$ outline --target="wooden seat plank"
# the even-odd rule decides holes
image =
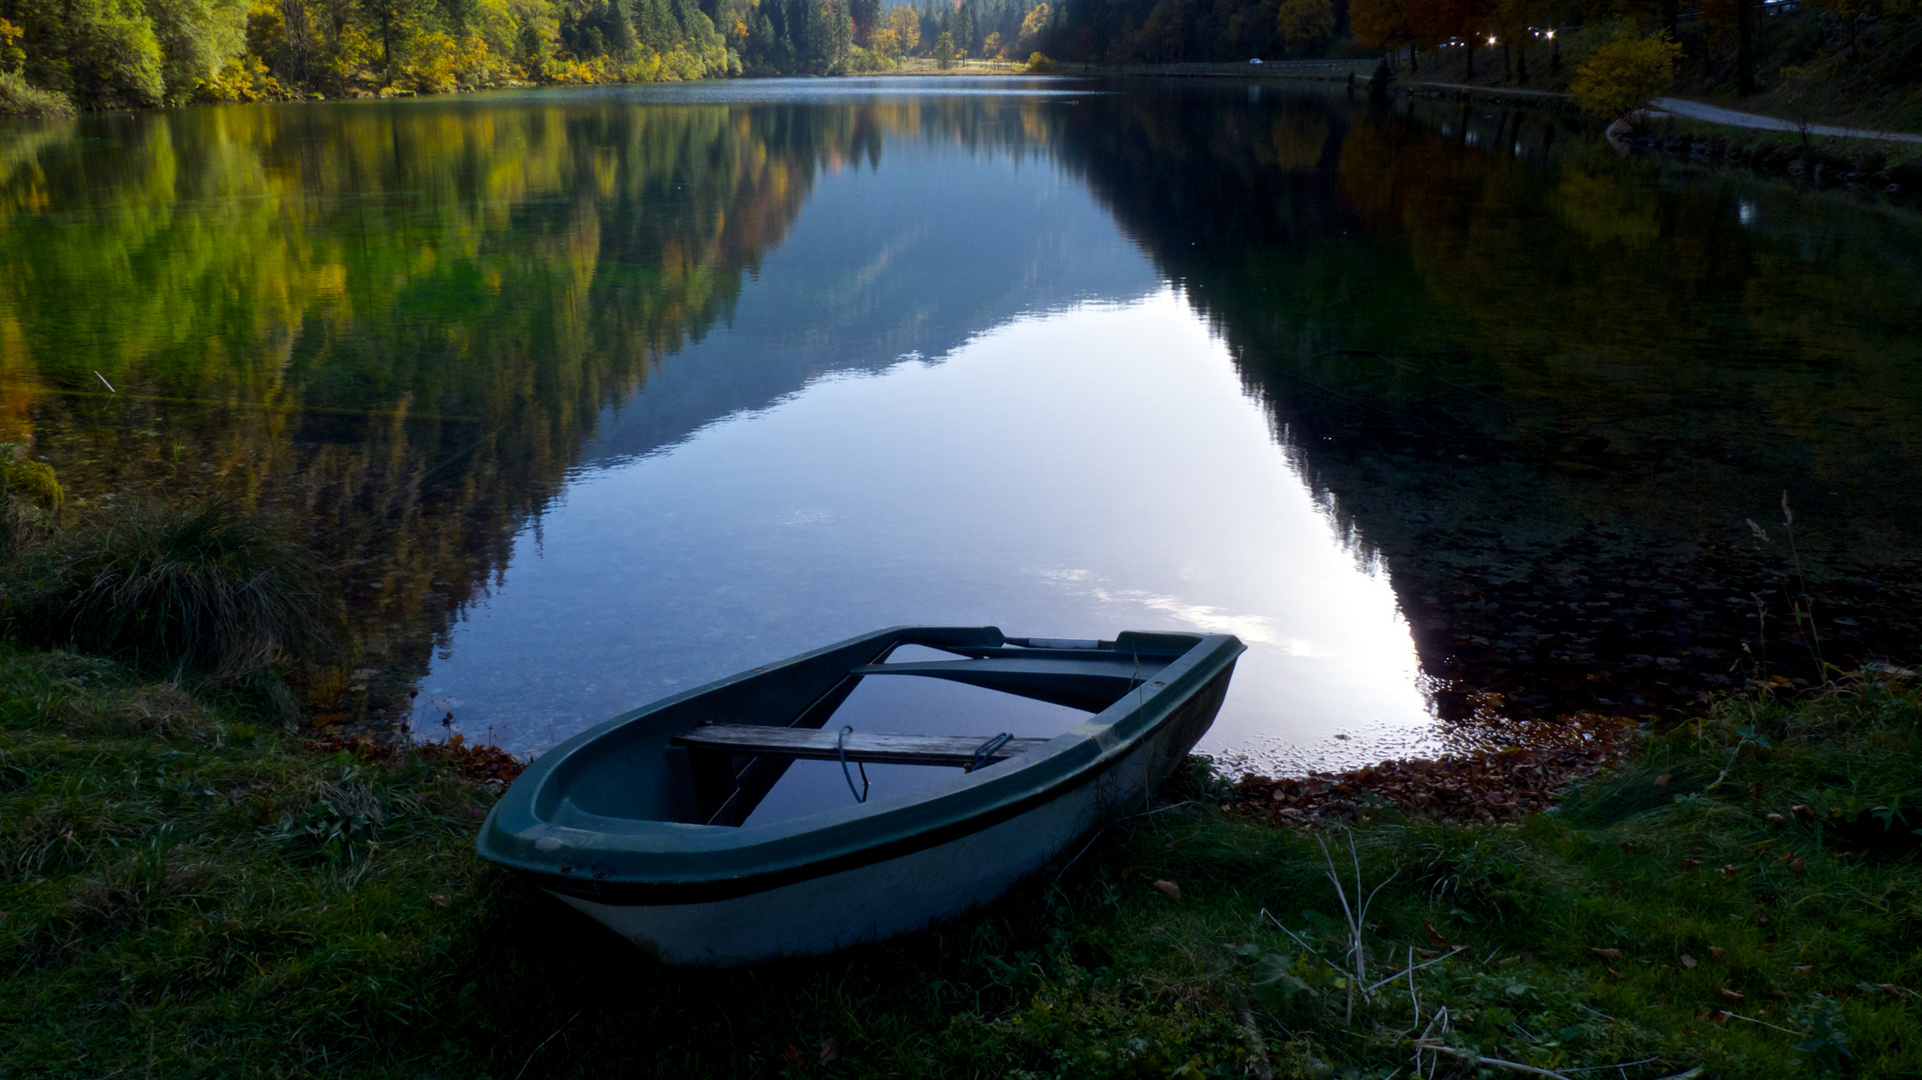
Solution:
[[[926,735],[852,731],[841,741],[839,729],[826,729],[717,724],[704,726],[672,738],[673,744],[699,751],[720,751],[743,755],[762,755],[808,760],[840,760],[845,749],[845,760],[851,763],[901,764],[964,767],[973,763],[977,750],[994,735]],[[1011,738],[986,756],[989,763],[1003,760],[1051,741],[1043,738]]]

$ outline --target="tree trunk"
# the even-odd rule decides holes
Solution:
[[[1526,57],[1528,42],[1527,37],[1523,36],[1519,41],[1516,48],[1517,56],[1517,71],[1520,83],[1526,85],[1530,79]]]
[[[1512,59],[1512,49],[1510,43],[1504,39],[1502,43],[1503,69],[1503,81],[1512,81],[1514,74]]]
[[[1745,96],[1754,94],[1757,89],[1754,73],[1753,22],[1753,12],[1750,0],[1736,0],[1738,37],[1737,48],[1738,94]]]
[[[1472,82],[1474,77],[1474,47],[1472,39],[1464,43],[1464,67],[1463,82]]]

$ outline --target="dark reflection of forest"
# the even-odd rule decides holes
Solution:
[[[1451,683],[1443,711],[1458,717],[1500,701],[1507,716],[1546,716],[1583,707],[1638,714],[1740,681],[1764,651],[1774,674],[1812,679],[1816,655],[1840,665],[1917,655],[1922,473],[1922,223],[1913,214],[1674,163],[1631,163],[1568,138],[1544,117],[1443,107],[1412,117],[1327,101],[1170,92],[1095,99],[1065,136],[1065,154],[1223,334],[1325,503],[1365,550],[1384,554],[1428,672]],[[1814,603],[1815,631],[1795,625],[1795,605]],[[1781,501],[1793,509],[1793,552]]]

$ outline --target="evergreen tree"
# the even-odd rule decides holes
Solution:
[[[807,67],[817,75],[841,71],[845,66],[852,44],[852,24],[849,12],[849,0],[811,0],[807,7]]]

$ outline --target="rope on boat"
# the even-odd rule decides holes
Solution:
[[[965,771],[971,773],[989,763],[992,755],[1012,739],[1012,733],[1004,732],[991,737],[978,746],[974,752],[971,763],[967,766]]]
[[[862,778],[862,785],[859,791],[855,790],[845,753],[845,737],[854,731],[851,725],[845,725],[837,737],[837,751],[846,782],[858,803],[865,803],[869,789],[869,781],[865,773],[864,763],[858,762],[856,764]]]

